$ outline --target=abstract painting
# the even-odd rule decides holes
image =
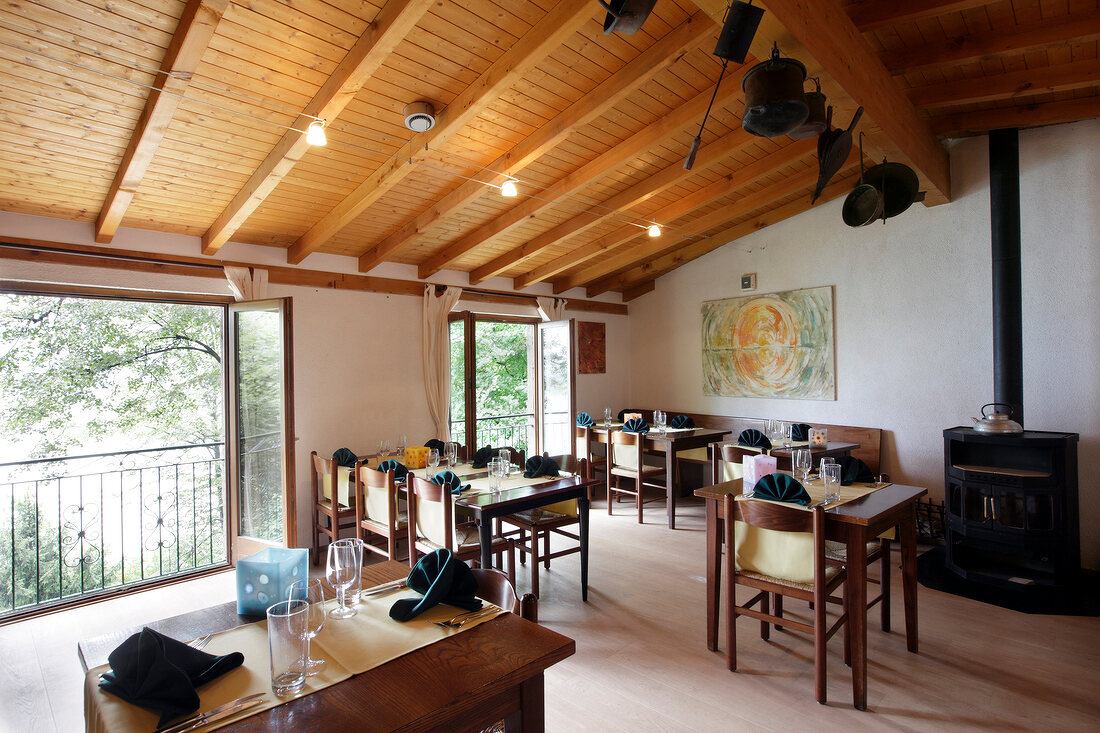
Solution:
[[[703,390],[706,395],[825,400],[835,400],[835,381],[833,287],[814,288],[704,302],[702,306]]]
[[[606,345],[605,324],[601,322],[587,322],[579,321],[577,325],[578,355],[578,373],[583,374],[599,374],[606,373]]]

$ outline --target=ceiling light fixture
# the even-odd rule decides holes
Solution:
[[[306,140],[308,144],[318,146],[323,146],[327,144],[327,138],[324,129],[326,122],[323,120],[315,120],[309,123],[306,136]]]
[[[661,236],[661,230],[660,226],[653,222],[647,229],[649,237],[654,238]]]
[[[502,184],[500,188],[501,195],[504,197],[515,197],[518,195],[518,191],[515,179],[509,179]]]

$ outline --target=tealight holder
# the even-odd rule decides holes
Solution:
[[[287,590],[291,583],[308,578],[308,550],[304,548],[267,548],[238,561],[236,569],[237,595],[237,614],[263,616],[271,605],[287,599]]]
[[[812,448],[825,448],[827,445],[827,429],[823,428],[812,428],[809,432],[809,443]]]

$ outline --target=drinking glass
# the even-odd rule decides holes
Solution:
[[[789,448],[793,446],[794,442],[796,442],[793,435],[796,423],[787,423],[784,433],[785,435],[785,447]]]
[[[307,643],[306,630],[309,604],[302,600],[279,601],[266,610],[270,658],[271,682],[272,690],[277,697],[292,694],[302,689],[305,683],[306,671],[303,662],[307,657]]]
[[[491,493],[496,493],[501,490],[506,468],[503,460],[498,457],[494,457],[489,461],[488,468],[489,487]]]
[[[800,474],[803,483],[809,483],[809,473],[812,467],[812,455],[809,449],[801,448],[793,451],[793,464],[796,474]]]
[[[667,423],[667,415],[664,411],[658,410],[654,410],[654,420],[659,433],[664,433]]]
[[[502,459],[503,465],[503,476],[508,476],[511,471],[511,451],[505,447],[498,450],[498,457]]]
[[[427,464],[430,468],[434,469],[439,466],[440,458],[439,450],[435,448],[431,448],[428,453]]]
[[[324,626],[326,618],[324,586],[319,578],[313,578],[294,582],[288,587],[288,595],[289,601],[305,601],[308,605],[304,633],[306,644],[306,668],[308,676],[314,676],[324,669],[326,663],[324,659],[316,660],[310,656],[311,646],[310,640],[318,635]]]
[[[402,434],[395,442],[395,451],[397,454],[398,460],[404,461],[404,456],[407,445],[406,435]]]
[[[378,451],[380,460],[384,460],[389,457],[392,450],[391,447],[390,441],[384,439],[380,440],[379,447],[379,451]]]
[[[606,407],[604,411],[604,416],[605,426],[610,426],[612,421],[613,413],[611,407]]]
[[[355,537],[350,537],[340,541],[349,542],[355,549],[355,563],[358,570],[352,583],[348,588],[347,597],[348,606],[356,606],[360,601],[360,596],[362,588],[362,566],[364,554],[364,548],[365,542],[361,538]]]
[[[355,546],[345,540],[339,540],[329,544],[326,571],[326,576],[330,585],[337,590],[338,606],[330,614],[333,618],[342,619],[349,618],[356,615],[357,611],[354,607],[346,604],[346,593],[360,571],[355,562]]]
[[[841,476],[840,465],[834,462],[829,464],[822,464],[822,474],[825,490],[825,500],[829,502],[839,501],[840,496],[839,492]]]
[[[835,457],[826,456],[821,458],[819,466],[821,473],[824,473],[825,466],[831,464],[837,464]]]
[[[452,468],[457,465],[458,444],[455,442],[448,442],[446,445],[448,460],[448,465]]]

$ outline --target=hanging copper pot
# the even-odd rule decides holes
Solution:
[[[805,97],[809,112],[806,121],[788,133],[789,137],[796,139],[804,139],[818,136],[828,128],[826,116],[826,97],[821,91],[819,79],[815,78],[815,91],[806,93]]]
[[[923,200],[923,196],[919,191],[919,181],[915,172],[907,165],[895,162],[887,162],[884,158],[884,162],[867,170],[867,180],[880,191],[883,203],[882,219],[886,219],[899,215],[909,208],[914,202]]]
[[[745,112],[742,119],[742,126],[749,133],[760,136],[773,137],[787,134],[804,123],[810,114],[804,91],[804,85],[807,73],[804,65],[795,59],[781,57],[777,46],[773,46],[771,58],[755,65],[746,72],[742,80],[742,86],[745,96]]]

